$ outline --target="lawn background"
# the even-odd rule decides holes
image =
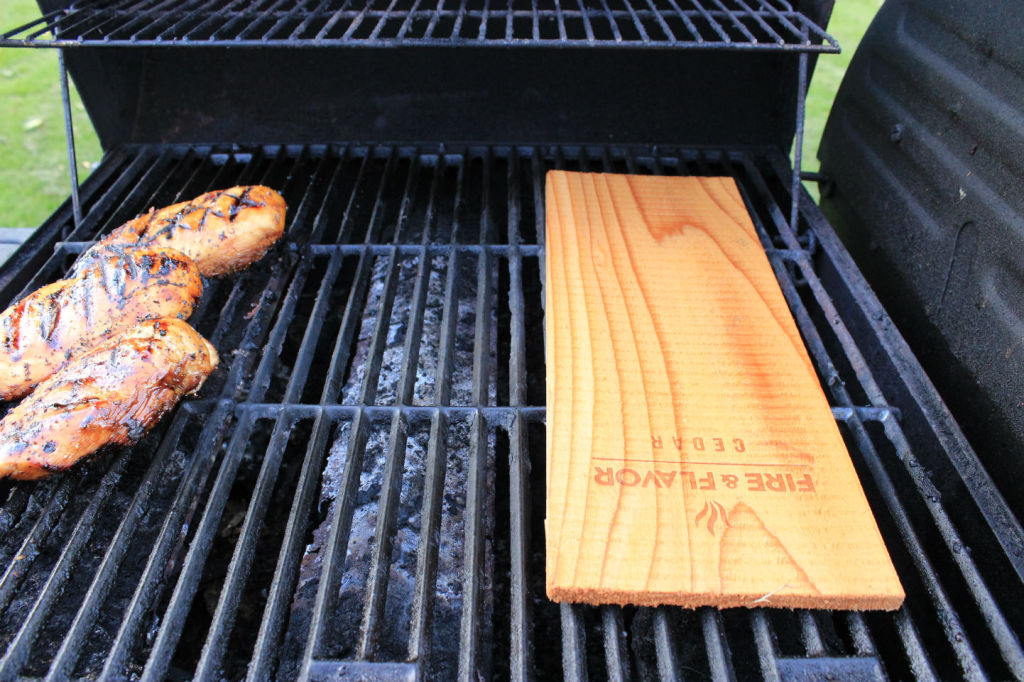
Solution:
[[[0,49],[0,227],[36,227],[69,195],[68,175],[56,52],[48,49],[11,49]],[[882,0],[837,0],[828,31],[839,41],[844,53],[840,55],[824,55],[819,58],[808,95],[804,155],[804,170],[817,170],[817,147],[836,91],[855,48]],[[101,149],[81,102],[73,90],[72,101],[80,181],[85,178],[102,156]],[[37,18],[40,13],[34,0],[0,0],[0,30],[8,30]]]

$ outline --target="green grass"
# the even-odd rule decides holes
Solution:
[[[69,186],[56,52],[52,50],[26,49],[1,49],[0,54],[0,218],[0,227],[37,226],[69,195]],[[842,55],[824,55],[819,58],[808,95],[803,168],[810,170],[818,169],[817,148],[831,104],[850,58],[882,0],[837,0],[828,31],[838,39],[843,49]],[[84,179],[101,156],[100,146],[77,93],[72,91],[72,99],[80,181]],[[7,30],[40,16],[34,0],[0,0],[0,28]],[[817,188],[809,184],[812,193]]]
[[[56,51],[29,49],[0,49],[0,182],[0,227],[33,227],[39,225],[69,195],[70,189]],[[101,157],[100,146],[77,93],[73,92],[72,107],[78,153],[78,169],[80,181],[88,175],[90,169]],[[40,11],[33,0],[0,0],[0,28],[7,30],[38,17]]]
[[[837,0],[828,27],[829,33],[839,41],[842,51],[840,55],[823,55],[819,56],[806,101],[806,117],[802,165],[804,170],[817,170],[819,166],[817,158],[818,145],[834,98],[850,60],[870,22],[882,4],[882,0]],[[808,188],[816,191],[816,187],[808,183]]]

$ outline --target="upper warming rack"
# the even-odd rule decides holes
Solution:
[[[127,46],[193,46],[214,45],[282,47],[508,46],[639,48],[811,52],[839,52],[839,44],[804,13],[796,10],[788,0],[485,0],[370,0],[366,2],[347,0],[86,0],[45,14],[41,18],[0,35],[0,46],[23,47]]]

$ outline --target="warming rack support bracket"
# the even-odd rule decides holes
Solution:
[[[797,82],[796,121],[792,159],[791,206],[789,221],[790,228],[794,234],[798,234],[799,218],[800,214],[799,205],[801,195],[803,142],[805,122],[805,112],[808,83],[808,53],[800,53],[799,57]]]
[[[77,158],[73,127],[72,114],[70,103],[69,82],[64,57],[64,48],[57,49],[63,113],[66,147],[69,166],[69,174],[74,223],[75,228],[79,227],[82,219],[77,168]]]

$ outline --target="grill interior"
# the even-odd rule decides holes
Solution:
[[[152,205],[169,204],[215,188],[258,182],[281,189],[290,207],[285,242],[244,273],[209,282],[192,324],[220,350],[222,362],[198,396],[188,399],[135,448],[115,450],[72,472],[35,484],[0,483],[0,678],[134,675],[156,678],[362,675],[369,679],[506,679],[690,677],[788,679],[984,676],[1000,679],[1024,675],[1024,655],[1017,634],[1024,626],[1024,536],[987,477],[903,355],[901,343],[813,204],[803,201],[798,233],[789,228],[791,168],[777,152],[626,147],[424,146],[140,146],[114,148],[82,188],[83,221],[76,227],[66,204],[0,272],[0,304],[60,276],[94,239]],[[898,613],[593,607],[550,603],[544,595],[543,175],[549,169],[730,176],[736,179],[821,379],[908,597]]]
[[[785,0],[580,0],[575,6],[552,0],[493,2],[489,0],[442,0],[433,5],[416,0],[373,0],[363,3],[346,0],[262,0],[258,2],[214,0],[159,1],[153,0],[87,0],[47,13],[40,19],[0,35],[0,45],[58,46],[83,43],[116,46],[184,46],[211,42],[266,47],[304,45],[308,46],[485,45],[586,46],[727,49],[795,49],[818,52],[838,52],[839,45],[816,24]]]

